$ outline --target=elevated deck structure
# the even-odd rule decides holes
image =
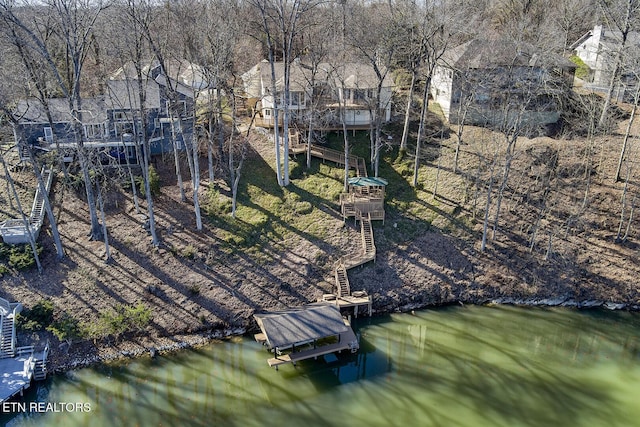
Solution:
[[[359,347],[358,340],[349,323],[342,317],[338,308],[333,304],[320,303],[283,311],[255,314],[254,316],[261,330],[260,334],[255,335],[255,340],[265,345],[276,356],[267,360],[268,365],[277,369],[280,365],[290,363],[295,364],[300,361],[319,357],[328,354],[348,350],[356,353]]]
[[[0,234],[4,242],[8,244],[24,244],[30,242],[30,235],[36,241],[44,220],[45,213],[44,200],[45,195],[40,191],[40,187],[36,184],[36,190],[31,212],[27,220],[19,219],[10,219],[0,224]],[[46,169],[43,167],[41,174],[45,186],[45,190],[48,195],[50,190],[53,178],[53,173],[52,169]]]
[[[44,380],[47,374],[46,361],[49,349],[48,343],[43,350],[36,352],[33,346],[17,347],[15,324],[16,316],[22,309],[22,305],[18,303],[11,303],[0,297],[0,403],[24,392],[30,385],[32,380]]]

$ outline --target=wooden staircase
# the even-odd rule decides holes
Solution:
[[[0,229],[0,233],[6,243],[14,244],[29,243],[29,231],[23,220],[11,219],[6,221]],[[36,184],[36,190],[32,207],[28,222],[31,233],[34,239],[37,239],[44,220],[45,213],[44,204],[44,200],[45,194],[40,191],[40,186]],[[50,190],[53,178],[53,173],[52,169],[45,169],[44,166],[41,172],[41,176],[45,186],[45,190],[47,194]]]
[[[33,379],[38,381],[46,379],[48,371],[46,365],[49,349],[49,343],[47,343],[44,349],[41,354],[37,355],[34,359],[34,364]]]
[[[14,319],[11,317],[2,316],[0,319],[1,327],[1,331],[0,354],[0,358],[4,358],[13,357],[15,352],[15,326]]]
[[[365,218],[362,218],[360,222],[361,224],[361,232],[363,240],[363,246],[365,255],[372,255],[374,259],[375,257],[376,250],[375,246],[372,226],[371,221],[369,217]]]
[[[351,294],[349,281],[346,268],[344,264],[340,262],[336,267],[335,272],[335,277],[337,288],[337,297],[347,296]]]
[[[380,204],[382,211],[382,217],[379,215],[363,214],[358,207],[363,203],[367,204],[372,203],[369,197],[356,200],[352,194],[340,194],[340,202],[343,218],[354,217],[360,221],[361,227],[362,245],[363,249],[361,253],[344,257],[337,263],[334,269],[334,275],[338,297],[350,296],[351,293],[347,270],[375,260],[376,254],[372,224],[372,219],[384,219],[383,199],[375,201]],[[357,156],[345,156],[343,152],[308,143],[301,143],[298,132],[290,128],[289,141],[289,155],[305,154],[309,150],[312,156],[341,165],[348,164],[349,168],[353,168],[358,177],[368,177],[365,159]]]
[[[16,346],[16,337],[15,318],[20,306],[17,304],[11,304],[6,300],[0,298],[0,358],[7,358],[15,356]]]

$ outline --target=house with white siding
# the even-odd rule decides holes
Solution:
[[[378,91],[379,80],[374,70],[370,65],[358,63],[345,63],[337,65],[322,62],[314,67],[297,58],[291,65],[289,97],[289,108],[291,121],[301,127],[305,127],[305,123],[313,114],[314,127],[318,129],[341,129],[343,113],[345,123],[349,129],[368,129],[375,119],[377,113],[382,122],[388,122],[391,116],[392,79],[387,75],[383,80]],[[283,112],[284,98],[284,63],[275,62],[276,95],[272,93],[272,71],[268,60],[263,60],[242,75],[245,95],[248,99],[248,104],[259,117],[259,123],[270,127],[274,125],[274,108],[278,107]]]
[[[575,65],[562,57],[551,54],[543,54],[530,45],[518,44],[512,41],[475,39],[444,52],[435,69],[430,88],[433,100],[440,105],[446,119],[451,123],[457,123],[463,119],[466,124],[485,125],[494,125],[517,118],[520,122],[538,126],[554,123],[560,118],[560,105],[556,100],[565,92],[571,90]]]

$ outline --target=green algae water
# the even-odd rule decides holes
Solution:
[[[392,316],[373,320],[359,318],[356,327],[362,345],[359,353],[282,366],[278,372],[267,366],[268,353],[261,345],[245,337],[161,357],[76,371],[55,377],[31,389],[21,402],[32,403],[83,404],[81,408],[68,412],[61,407],[48,407],[59,412],[2,414],[0,421],[14,426],[306,426],[640,426],[640,314],[622,312],[580,311],[561,309],[526,309],[510,307],[454,307]]]

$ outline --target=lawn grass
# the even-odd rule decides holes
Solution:
[[[205,211],[211,221],[218,229],[224,249],[229,252],[242,251],[259,258],[269,259],[269,251],[292,250],[296,236],[314,242],[324,241],[340,210],[339,197],[343,189],[343,167],[313,157],[310,170],[306,168],[306,160],[304,154],[290,160],[290,185],[282,188],[277,184],[274,166],[274,157],[269,151],[264,157],[255,152],[251,153],[245,164],[239,189],[237,210],[235,220],[230,216],[231,200],[229,195],[216,190],[210,190],[209,199],[205,206]],[[436,160],[439,148],[429,147],[435,154],[429,156],[420,167],[418,188],[411,187],[414,163],[410,155],[398,161],[398,147],[393,145],[382,147],[379,176],[389,181],[386,191],[386,225],[376,224],[376,228],[384,232],[380,234],[381,243],[397,244],[409,241],[430,230],[434,222],[445,217],[449,219],[439,222],[455,228],[460,210],[447,204],[443,205],[438,198],[433,198],[432,187],[436,174]],[[355,134],[349,133],[351,154],[365,158],[370,171],[369,152],[369,132],[360,131]],[[326,146],[340,151],[344,150],[342,134],[330,133],[327,137]]]

